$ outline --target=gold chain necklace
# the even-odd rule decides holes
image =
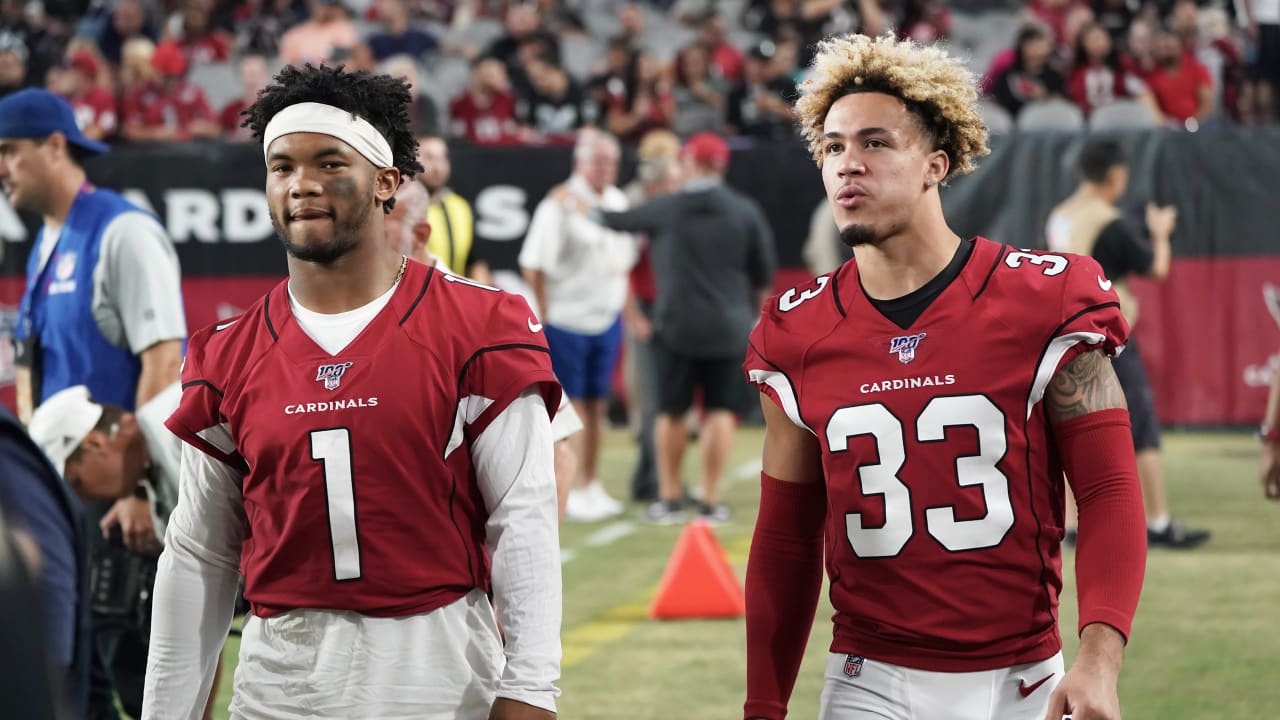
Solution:
[[[407,266],[407,256],[402,256],[402,261],[401,265],[393,282],[393,287],[397,286],[404,274]]]

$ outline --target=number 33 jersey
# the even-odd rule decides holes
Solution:
[[[1060,540],[1063,534],[1063,476],[1041,401],[1055,371],[1091,348],[1118,353],[1129,334],[1116,295],[1095,261],[1084,257],[1020,251],[977,237],[960,272],[907,329],[894,324],[874,307],[861,288],[856,261],[771,299],[751,337],[745,368],[749,378],[797,425],[814,434],[821,445],[828,504],[824,550],[836,623],[832,652],[862,655],[910,667],[949,672],[986,670],[1045,659],[1061,649],[1056,616],[1061,580]]]
[[[268,617],[297,608],[348,610],[374,616],[409,616],[444,606],[475,588],[488,589],[489,573],[484,541],[487,514],[470,457],[470,444],[498,414],[527,388],[536,387],[551,410],[558,406],[560,391],[552,372],[543,333],[523,299],[410,262],[389,301],[356,338],[334,356],[319,347],[295,321],[284,281],[236,320],[193,334],[184,367],[182,401],[167,426],[185,441],[244,472],[241,489],[247,521],[240,558],[246,596],[259,617]]]

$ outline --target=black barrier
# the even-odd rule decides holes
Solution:
[[[90,162],[90,177],[102,186],[120,189],[157,213],[175,241],[185,274],[197,276],[281,275],[284,271],[283,256],[274,237],[262,189],[265,177],[261,151],[254,145],[208,144],[125,146]],[[1280,128],[1193,133],[1162,131],[1118,136],[1130,152],[1133,168],[1126,204],[1136,208],[1148,200],[1176,204],[1180,210],[1174,250],[1180,256],[1280,254],[1280,243],[1273,229],[1273,189],[1280,174]],[[979,234],[1022,247],[1042,247],[1046,214],[1074,187],[1073,163],[1083,140],[1081,136],[1035,134],[1001,138],[973,175],[958,179],[942,192],[949,220],[961,235]],[[521,241],[538,200],[571,172],[570,148],[488,148],[460,146],[453,148],[454,187],[472,202],[476,216],[476,253],[497,268],[514,268]],[[734,151],[728,181],[761,203],[776,235],[781,266],[802,266],[801,252],[813,210],[822,199],[820,173],[800,143],[781,143]],[[7,240],[0,275],[21,275],[36,218],[20,217],[0,206],[0,235]],[[632,176],[632,153],[624,152],[622,180]]]

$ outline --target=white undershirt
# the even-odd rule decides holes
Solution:
[[[399,284],[398,280],[386,292],[365,305],[352,310],[334,314],[323,314],[305,308],[294,295],[289,287],[288,294],[292,310],[299,327],[324,350],[331,355],[337,355],[352,342],[389,302]]]
[[[503,410],[475,440],[470,451],[487,513],[486,539],[497,618],[506,641],[498,660],[502,667],[495,694],[554,711],[560,667],[561,582],[551,423],[541,395],[531,387]],[[153,622],[144,695],[143,720],[200,719],[218,658],[229,627],[238,583],[241,545],[247,526],[239,472],[190,446],[184,444],[181,471],[181,496],[170,520],[154,594]],[[256,622],[269,631],[254,633],[259,645],[241,648],[242,657],[284,659],[271,673],[249,673],[256,661],[237,674],[234,710],[245,717],[317,718],[300,707],[296,698],[278,688],[318,687],[316,703],[341,702],[363,687],[378,687],[393,667],[374,663],[336,683],[317,683],[305,661],[287,662],[299,656],[295,648],[274,645],[265,638],[289,636],[292,643],[344,647],[351,614],[328,611],[296,611]],[[361,618],[369,626],[364,638],[411,636],[392,627],[397,623],[440,641],[414,645],[418,663],[458,671],[457,665],[475,661],[475,653],[457,653],[492,623],[492,608],[470,595],[438,610],[405,618]],[[388,301],[394,288],[368,305],[339,315],[323,315],[304,309],[290,297],[298,323],[326,352],[337,353],[358,335]],[[377,717],[393,718],[405,696],[390,696],[360,710]],[[308,630],[300,641],[296,635],[269,632],[273,624],[300,623]],[[443,718],[487,717],[487,708],[480,707]],[[428,695],[440,700],[443,690],[433,686]],[[399,688],[410,695],[423,688]],[[298,687],[280,680],[297,679]]]

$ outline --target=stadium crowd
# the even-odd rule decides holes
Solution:
[[[248,139],[239,115],[281,64],[340,63],[351,69],[378,69],[407,79],[415,90],[412,121],[418,133],[436,132],[482,144],[569,144],[577,128],[596,125],[631,143],[658,127],[686,136],[702,130],[766,139],[793,135],[792,99],[816,40],[828,34],[855,31],[873,35],[888,31],[925,43],[943,41],[964,51],[983,78],[986,118],[993,132],[1088,122],[1177,126],[1194,130],[1205,124],[1257,124],[1276,120],[1275,87],[1280,78],[1280,21],[1272,2],[1212,0],[1033,0],[1027,3],[965,3],[954,8],[939,0],[622,0],[517,2],[501,0],[54,0],[36,2],[0,1],[0,95],[31,86],[47,87],[72,101],[87,136],[108,141],[187,141],[201,138]]]

